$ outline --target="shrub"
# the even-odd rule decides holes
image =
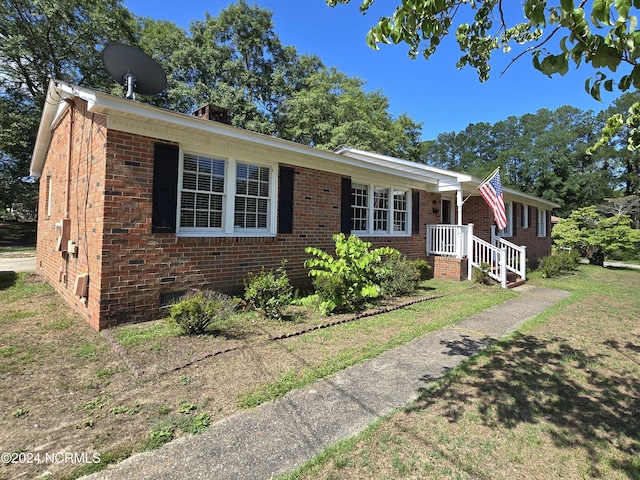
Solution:
[[[399,255],[398,251],[389,247],[382,247],[370,251],[371,242],[365,242],[354,235],[346,236],[342,233],[333,236],[336,256],[334,257],[318,248],[308,246],[305,251],[315,256],[305,262],[305,266],[310,269],[309,275],[314,277],[313,283],[321,302],[321,309],[327,313],[335,311],[352,311],[361,307],[367,301],[379,296],[381,289],[377,279],[384,275],[385,270],[382,266],[382,256],[387,255]]]
[[[416,262],[410,261],[399,255],[392,255],[383,262],[382,267],[386,270],[381,276],[379,280],[381,289],[384,296],[390,297],[404,295],[414,292],[417,288],[421,280],[421,273]]]
[[[492,283],[492,279],[489,275],[489,271],[490,267],[488,264],[483,262],[479,267],[473,267],[472,274],[472,280],[477,283],[483,284],[484,285],[488,285]]]
[[[413,261],[413,262],[418,270],[420,275],[420,280],[422,281],[426,280],[430,278],[431,265],[425,260],[421,259]]]
[[[179,326],[185,334],[192,335],[204,334],[211,325],[228,318],[233,311],[237,307],[237,302],[226,295],[222,293],[214,291],[199,291],[193,290],[186,295],[183,299],[173,304],[169,308],[170,318]]]
[[[259,275],[255,275],[249,272],[248,279],[245,283],[245,298],[248,304],[262,311],[267,318],[280,320],[284,318],[284,310],[291,304],[293,297],[293,289],[290,283],[284,267],[285,262],[274,271],[265,272],[264,267]]]
[[[566,251],[544,257],[539,260],[538,269],[542,274],[543,277],[550,278],[558,276],[571,271],[575,270],[580,260],[580,254],[575,250],[570,252]]]

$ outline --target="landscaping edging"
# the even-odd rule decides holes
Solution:
[[[263,342],[267,343],[287,339],[302,335],[306,333],[331,327],[369,317],[390,312],[416,304],[445,297],[459,292],[451,292],[446,294],[432,295],[411,300],[396,305],[375,309],[360,313],[338,320],[328,322],[291,333],[271,337]],[[247,348],[241,345],[218,350],[198,357],[163,369],[151,376],[157,377],[183,369],[207,359],[213,357]],[[135,378],[142,378],[145,374],[143,369],[135,365],[126,351],[110,333],[105,330],[102,333],[115,351],[119,354],[123,361],[131,370]],[[476,288],[474,285],[468,289]]]

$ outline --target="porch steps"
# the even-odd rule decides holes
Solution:
[[[506,288],[511,289],[509,288],[514,288],[523,284],[526,283],[526,280],[511,272],[507,272],[507,281]]]

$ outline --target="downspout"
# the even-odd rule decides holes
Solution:
[[[65,192],[65,196],[64,217],[61,223],[61,234],[59,242],[59,249],[62,254],[60,279],[66,286],[68,281],[69,254],[68,249],[68,243],[70,239],[70,228],[71,224],[70,213],[71,168],[74,118],[74,101],[70,99],[64,99],[70,109],[70,117],[69,134],[67,154],[66,165]]]
[[[70,216],[69,214],[70,206],[70,194],[71,172],[71,163],[72,149],[73,137],[74,115],[74,101],[70,99],[64,99],[70,108],[70,116],[69,139],[68,146],[66,171],[65,188],[65,210],[64,218],[69,220]]]

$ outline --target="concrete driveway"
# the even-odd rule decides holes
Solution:
[[[36,271],[36,257],[24,257],[12,258],[0,258],[0,273],[5,272],[32,272]]]

